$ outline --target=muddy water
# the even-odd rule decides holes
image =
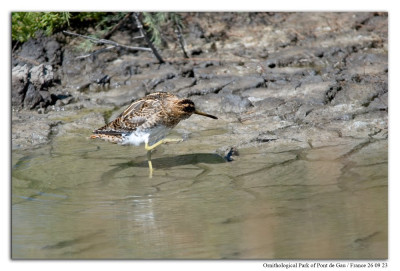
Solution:
[[[89,135],[71,134],[55,139],[52,144],[32,151],[13,151],[12,156],[12,258],[62,258],[153,259],[220,259],[319,258],[387,258],[387,140],[362,143],[363,147],[349,152],[349,145],[328,146],[316,148],[287,148],[283,146],[267,149],[270,143],[240,149],[240,155],[234,162],[228,162],[213,152],[226,140],[223,128],[192,133],[185,142],[159,147],[153,155],[154,177],[149,179],[144,147],[121,146],[85,139]]]

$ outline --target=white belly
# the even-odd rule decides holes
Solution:
[[[127,135],[123,136],[122,146],[123,145],[132,145],[139,146],[140,144],[148,142],[150,146],[162,139],[169,133],[170,129],[165,127],[166,126],[158,126],[149,130],[141,131],[143,130],[138,130]]]

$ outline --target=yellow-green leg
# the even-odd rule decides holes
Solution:
[[[149,168],[149,178],[152,178],[153,168],[151,160],[151,151],[158,146],[162,144],[171,143],[175,143],[180,142],[183,140],[181,139],[170,139],[164,138],[166,139],[163,139],[150,146],[148,145],[148,141],[145,142],[145,148],[147,151],[147,156]]]
[[[152,178],[153,169],[151,159],[151,150],[148,150],[147,152],[147,156],[149,168],[149,178]]]

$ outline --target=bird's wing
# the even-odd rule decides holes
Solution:
[[[153,116],[157,113],[157,109],[160,105],[159,101],[155,99],[139,99],[127,107],[117,118],[106,125],[94,131],[95,134],[118,134],[129,133],[135,131],[139,127],[146,124],[148,121],[153,119]]]

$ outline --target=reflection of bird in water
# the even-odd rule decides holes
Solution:
[[[194,103],[188,99],[180,99],[176,96],[172,94],[164,92],[157,92],[146,96],[134,102],[115,119],[106,125],[94,131],[91,138],[100,138],[114,143],[135,145],[137,146],[144,142],[147,152],[148,162],[150,173],[150,178],[152,175],[151,150],[160,145],[166,143],[183,141],[180,139],[169,139],[165,138],[169,131],[174,127],[182,120],[189,118],[192,114],[196,114],[216,119],[217,117],[196,110]]]

